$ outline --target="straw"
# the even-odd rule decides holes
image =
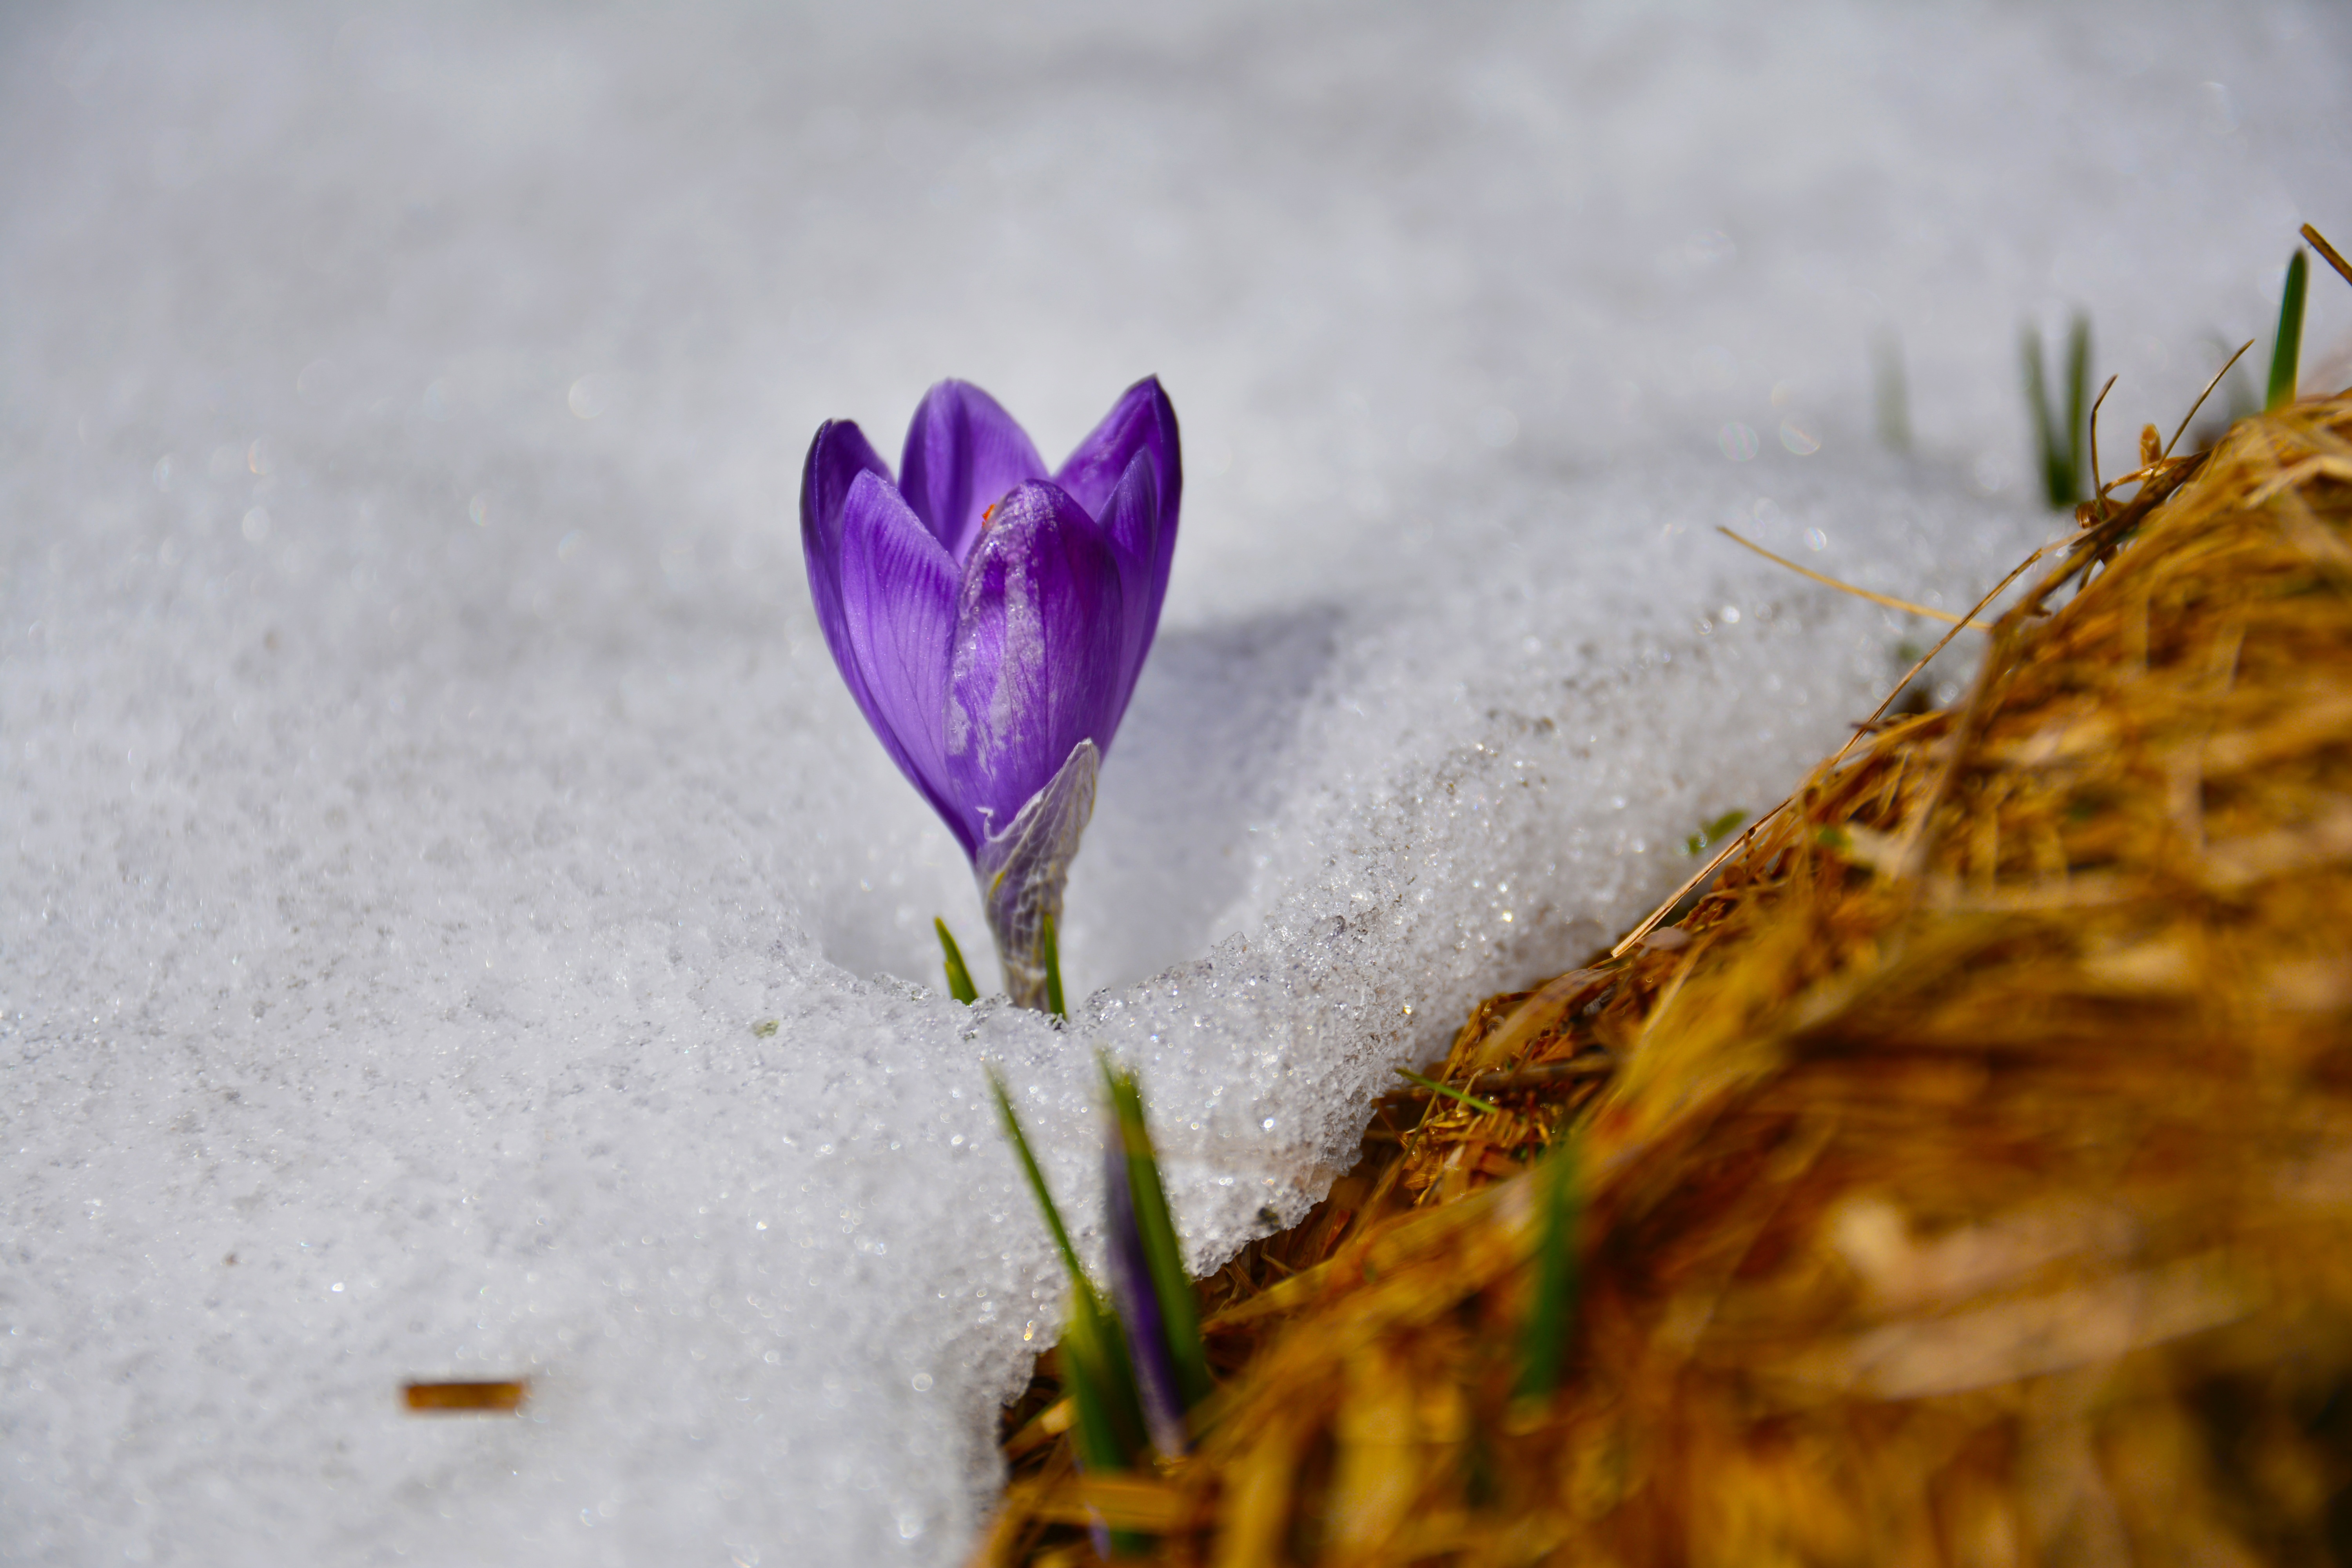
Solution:
[[[1025,1436],[984,1563],[1085,1562],[1088,1518],[1150,1534],[1155,1562],[1221,1564],[1950,1563],[1990,1560],[2328,1562],[2337,1552],[2352,1407],[2352,395],[2301,402],[2236,426],[2210,452],[2145,462],[2080,506],[2085,526],[1994,625],[1983,667],[1958,707],[1869,725],[1707,865],[1672,944],[1631,940],[1549,982],[1479,1004],[1442,1063],[1373,1107],[1361,1162],[1299,1226],[1255,1244],[1198,1288],[1202,1331],[1217,1384],[1183,1461],[1098,1482],[1069,1466],[1066,1437]],[[1052,1379],[1015,1415],[1028,1433]]]

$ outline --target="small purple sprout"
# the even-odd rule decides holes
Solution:
[[[1186,1272],[1146,1118],[1139,1084],[1133,1072],[1116,1068],[1106,1057],[1101,1063],[1107,1093],[1106,1191],[1108,1270],[1114,1307],[1125,1331],[1141,1415],[1152,1446],[1162,1457],[1172,1458],[1188,1451],[1187,1415],[1209,1396],[1213,1385],[1198,1321],[1195,1289]]]
[[[1139,1223],[1130,1177],[1129,1149],[1115,1111],[1107,1120],[1105,1174],[1107,1259],[1112,1301],[1123,1327],[1140,1405],[1152,1446],[1163,1457],[1175,1458],[1188,1451],[1185,1421],[1186,1400],[1176,1366],[1169,1352],[1166,1329],[1147,1248]]]
[[[1030,438],[1002,407],[975,385],[944,381],[927,393],[908,428],[898,482],[853,421],[821,425],[805,460],[801,501],[804,552],[820,625],[850,691],[897,764],[941,816],[971,859],[1013,1001],[1032,1008],[1045,1005],[1044,927],[1060,915],[1067,871],[1091,813],[1097,775],[1157,628],[1175,540],[1181,479],[1176,416],[1155,377],[1137,383],[1050,478]]]

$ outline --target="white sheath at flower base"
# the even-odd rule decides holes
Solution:
[[[1100,763],[1098,748],[1091,739],[1079,741],[1048,784],[1026,802],[1003,831],[983,838],[974,857],[975,871],[986,917],[1001,959],[1009,996],[1016,1005],[1042,1009],[1046,1003],[1045,923],[1049,917],[1058,927],[1069,868],[1093,810]]]

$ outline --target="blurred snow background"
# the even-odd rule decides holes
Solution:
[[[2110,472],[2271,314],[2297,221],[2352,238],[2352,46],[2326,6],[1777,6],[1313,5],[678,9],[24,6],[0,19],[0,1563],[950,1563],[995,1483],[991,1426],[1056,1317],[1053,1263],[979,1094],[983,1057],[1004,1062],[1073,1210],[1092,1212],[1092,1046],[1142,1066],[1198,1263],[1302,1209],[1350,1156],[1370,1089],[1442,1045],[1470,1000],[1575,962],[1685,873],[1681,842],[1705,816],[1769,804],[1873,701],[1922,628],[1744,558],[1717,522],[1862,583],[1958,608],[2053,527],[2033,498],[2015,363],[2018,325],[2094,309]],[[1190,484],[1167,620],[1108,768],[1064,937],[1080,1010],[1068,1031],[935,995],[934,913],[985,946],[963,861],[864,729],[813,626],[793,521],[798,461],[821,417],[856,416],[890,453],[923,386],[952,374],[992,388],[1056,457],[1145,371],[1161,374],[1183,417]],[[404,1377],[522,1373],[536,1390],[521,1420],[423,1422],[395,1413]],[[1875,440],[1873,345],[1898,342],[1916,449]],[[2310,358],[2343,342],[2352,293],[2315,277]]]

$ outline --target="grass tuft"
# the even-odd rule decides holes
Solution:
[[[1702,824],[1697,832],[1685,837],[1685,855],[1694,858],[1712,845],[1720,841],[1747,820],[1748,813],[1742,808],[1735,808]]]
[[[1534,1267],[1534,1297],[1523,1332],[1515,1393],[1522,1400],[1547,1400],[1558,1390],[1565,1352],[1573,1330],[1577,1301],[1580,1237],[1580,1205],[1573,1140],[1564,1140],[1541,1162],[1537,1177],[1543,1211]]]
[[[2049,387],[2042,337],[2031,324],[2024,330],[2021,342],[2025,389],[2046,499],[2054,510],[2071,509],[2083,498],[2083,481],[2087,469],[2090,329],[2087,312],[2076,311],[2070,323],[2065,357],[2065,410],[2063,418],[2056,412]]]
[[[1873,334],[1872,346],[1874,400],[1876,432],[1882,444],[1893,452],[1907,454],[1913,446],[1908,407],[1907,384],[1901,339],[1892,326],[1883,326]]]
[[[1118,1322],[1085,1271],[1000,1075],[991,1069],[988,1080],[1009,1139],[1071,1281],[1070,1310],[1059,1348],[1063,1378],[1075,1409],[1071,1428],[1077,1459],[1087,1469],[1098,1473],[1130,1468],[1146,1447],[1145,1426],[1134,1374]]]
[[[2275,411],[2294,402],[2298,383],[2299,353],[2307,283],[2308,267],[2305,252],[2298,247],[2286,269],[2275,341],[2270,370],[2265,411]]]
[[[950,994],[957,1001],[968,1005],[976,1002],[978,994],[959,946],[943,920],[935,918],[935,928],[943,950],[945,973]]]
[[[1161,1329],[1184,1406],[1190,1410],[1207,1397],[1213,1386],[1201,1333],[1194,1287],[1185,1269],[1146,1121],[1139,1080],[1132,1072],[1118,1070],[1106,1057],[1099,1062],[1122,1150],[1135,1221],[1153,1292],[1160,1310]]]

